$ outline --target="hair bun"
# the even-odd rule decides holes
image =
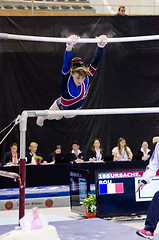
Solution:
[[[71,62],[71,66],[79,66],[83,65],[83,62],[81,58],[80,57],[76,57],[72,59]]]

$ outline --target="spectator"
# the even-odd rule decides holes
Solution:
[[[104,151],[101,147],[101,144],[100,139],[96,138],[93,140],[93,144],[91,149],[89,153],[89,161],[104,161]]]
[[[48,163],[52,163],[55,164],[55,158],[56,154],[61,154],[62,150],[61,149],[61,145],[56,145],[56,146],[53,152],[48,155],[47,161]]]
[[[85,158],[85,156],[83,152],[79,149],[80,145],[79,145],[78,141],[74,141],[72,144],[72,149],[70,157],[71,162],[74,162],[79,163],[84,162]]]
[[[148,143],[145,139],[142,143],[140,150],[138,152],[139,158],[143,160],[144,161],[148,160],[150,157],[152,153],[150,149],[148,147]]]
[[[35,142],[31,142],[29,148],[29,150],[31,151],[27,152],[26,157],[27,155],[27,162],[25,163],[30,164],[31,163],[32,164],[36,164],[35,156],[36,158],[36,156],[40,156],[41,155],[37,152],[38,146],[39,145]],[[43,162],[46,163],[46,161]]]
[[[112,153],[113,157],[114,155],[113,160],[116,161],[131,161],[133,156],[133,155],[130,148],[126,145],[126,140],[124,138],[120,138],[118,139],[118,143],[117,147],[113,148]]]
[[[4,165],[8,164],[9,165],[17,165],[19,163],[19,159],[20,157],[19,153],[17,153],[18,148],[18,144],[17,143],[13,143],[12,145],[11,143],[10,149],[11,149],[10,151],[5,153],[4,156],[3,161],[2,159],[2,164]]]
[[[118,13],[114,16],[126,16],[125,13],[125,6],[120,6],[118,9]]]

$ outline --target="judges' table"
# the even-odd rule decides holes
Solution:
[[[146,162],[140,160],[136,161],[127,162],[111,162],[113,161],[102,163],[80,163],[70,164],[72,163],[55,164],[27,165],[26,166],[26,187],[44,186],[59,185],[69,185],[69,170],[73,168],[74,169],[84,169],[89,170],[90,174],[90,183],[95,183],[95,171],[101,169],[103,170],[118,171],[126,169],[130,169],[131,171],[139,169],[144,170],[147,164],[148,164],[147,160]],[[5,188],[16,188],[18,187],[18,183],[13,181],[13,179],[7,178],[0,176],[0,189]],[[19,167],[18,165],[16,166],[1,166],[0,169],[5,171],[19,173]]]

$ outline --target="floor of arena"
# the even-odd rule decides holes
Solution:
[[[79,239],[84,240],[85,239],[97,240],[102,239],[113,240],[117,238],[119,239],[126,240],[129,238],[129,240],[138,240],[143,238],[136,235],[136,230],[139,228],[143,228],[145,219],[134,219],[130,218],[116,219],[109,220],[97,218],[91,219],[86,219],[79,215],[75,213],[71,212],[70,207],[59,207],[55,208],[39,208],[39,212],[45,215],[50,225],[54,225],[56,227],[60,240],[75,240]],[[18,210],[7,210],[1,211],[0,218],[0,235],[12,230],[18,225]],[[155,240],[159,240],[159,226],[155,233]],[[27,208],[26,213],[31,210]]]
[[[98,218],[90,219],[86,219],[86,217],[73,212],[72,212],[70,207],[69,186],[68,185],[64,186],[56,186],[40,187],[26,188],[26,198],[25,200],[27,204],[25,213],[26,214],[31,211],[34,206],[34,200],[39,207],[39,212],[45,215],[48,220],[49,224],[55,226],[59,236],[60,240],[84,240],[88,239],[95,240],[103,239],[112,240],[116,239],[116,238],[124,240],[137,240],[142,238],[136,235],[136,230],[144,227],[145,217],[147,216],[133,217],[128,217],[105,219]],[[0,189],[0,235],[6,233],[15,229],[18,225],[19,211],[16,202],[18,203],[19,189]],[[48,198],[53,198],[54,207],[48,207],[42,208],[46,204],[41,205],[42,198],[44,200]],[[12,200],[13,206],[17,206],[15,210],[14,207],[8,211],[6,207],[6,202],[10,202]],[[155,239],[159,240],[159,226],[155,233]],[[91,193],[95,193],[95,185],[90,185]],[[28,204],[32,202],[32,206]]]

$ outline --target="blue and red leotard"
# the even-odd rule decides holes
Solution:
[[[76,86],[70,73],[70,63],[71,55],[72,51],[65,51],[64,57],[64,61],[62,71],[62,77],[60,85],[60,90],[61,96],[57,100],[57,104],[60,110],[74,110],[79,109],[81,108],[89,90],[90,84],[91,79],[95,72],[97,68],[99,62],[102,56],[103,48],[100,48],[98,46],[95,52],[94,58],[89,67],[90,76],[85,77],[84,81],[83,82],[80,86]]]

